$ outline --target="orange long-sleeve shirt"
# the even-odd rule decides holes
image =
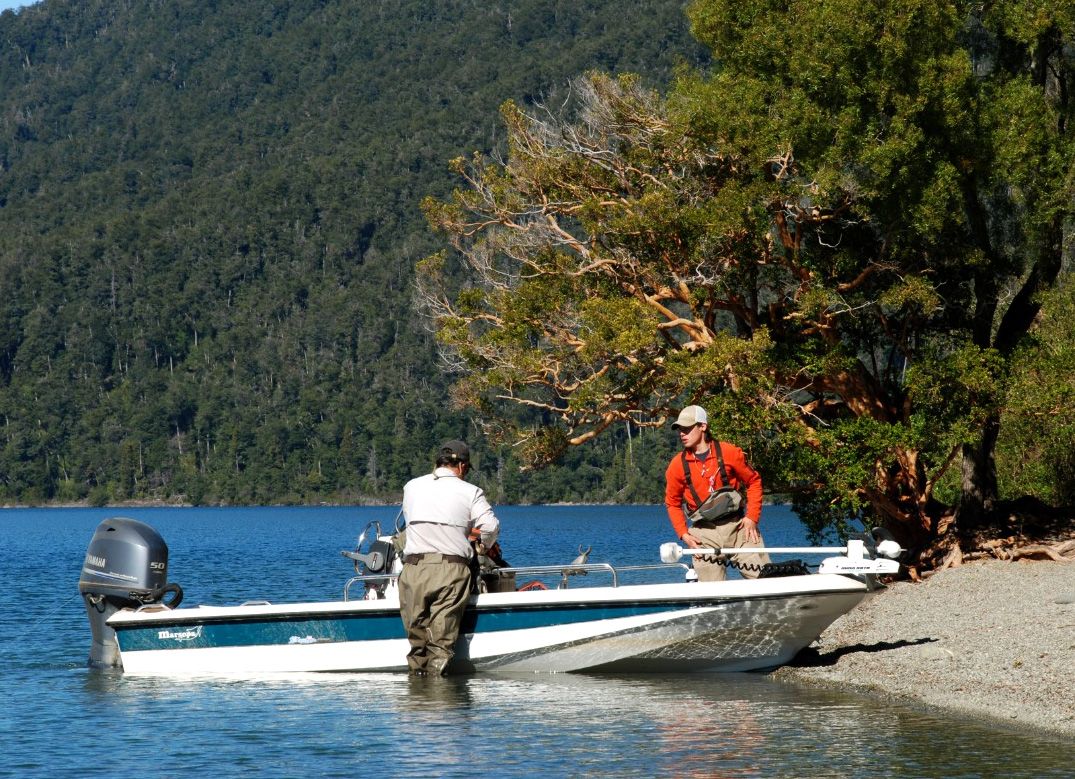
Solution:
[[[703,461],[699,461],[694,452],[688,451],[686,457],[694,488],[703,502],[711,491],[711,477],[713,489],[727,486],[746,491],[746,517],[756,522],[760,520],[763,495],[762,477],[747,462],[742,449],[727,442],[712,442],[708,453]],[[678,537],[682,537],[688,530],[683,504],[686,503],[688,512],[696,511],[697,505],[686,479],[683,468],[682,454],[677,454],[666,469],[666,486],[665,503],[671,523]],[[722,485],[714,445],[719,445],[730,485]]]

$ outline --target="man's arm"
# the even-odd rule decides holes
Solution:
[[[677,537],[682,538],[688,532],[686,516],[682,508],[685,480],[679,458],[675,458],[668,466],[665,476],[666,480],[665,505],[670,520]]]
[[[497,540],[499,532],[499,520],[495,515],[491,506],[480,488],[476,488],[476,492],[472,507],[471,514],[474,529],[480,532],[482,543],[487,547],[491,547]]]
[[[745,457],[743,450],[735,445],[726,443],[722,447],[722,451],[727,467],[745,490],[746,494],[746,518],[756,523],[760,521],[763,499],[763,486],[760,474],[750,466]]]
[[[763,499],[763,487],[760,474],[749,465],[741,448],[728,443],[722,450],[727,466],[733,473],[735,477],[745,489],[747,506],[745,515],[739,523],[749,543],[761,543],[761,537],[758,528],[761,514]]]

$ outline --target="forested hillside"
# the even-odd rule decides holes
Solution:
[[[425,470],[435,441],[451,436],[477,437],[467,418],[451,408],[431,337],[412,309],[414,263],[440,246],[418,210],[422,196],[448,192],[448,160],[471,149],[497,149],[500,102],[562,102],[568,80],[589,69],[639,72],[647,83],[665,84],[680,60],[698,64],[705,55],[689,35],[682,0],[625,5],[611,0],[295,0],[289,3],[247,0],[49,0],[0,19],[0,502],[89,501],[99,503],[145,498],[231,503],[392,499],[408,477]],[[656,500],[669,437],[625,431],[537,478],[519,473],[510,452],[482,450],[480,479],[497,500]]]

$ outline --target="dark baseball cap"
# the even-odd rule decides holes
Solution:
[[[460,440],[450,440],[445,442],[440,446],[439,455],[448,457],[456,461],[469,463],[470,459],[470,451],[468,445],[464,442]]]

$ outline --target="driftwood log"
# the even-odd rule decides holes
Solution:
[[[919,556],[920,565],[908,565],[907,572],[911,579],[918,581],[946,568],[957,567],[965,563],[986,559],[994,559],[1008,561],[1053,561],[1063,563],[1075,562],[1075,524],[1069,519],[1050,518],[1048,522],[1041,524],[1030,524],[1020,527],[1019,531],[1000,537],[989,537],[980,535],[962,536],[947,533]],[[1012,525],[1019,527],[1018,517],[1012,516]]]

